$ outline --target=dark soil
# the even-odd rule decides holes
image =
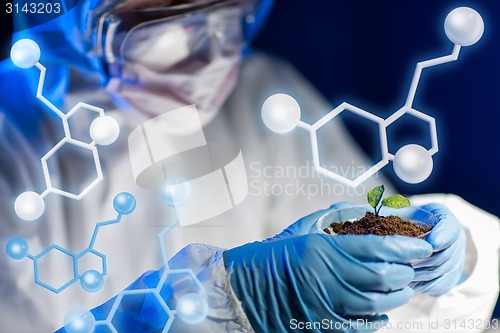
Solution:
[[[417,237],[431,230],[432,226],[421,226],[396,216],[377,216],[370,212],[367,212],[364,217],[353,222],[348,221],[340,223],[335,222],[331,224],[329,228],[325,228],[324,231],[329,234],[352,234],[359,235],[372,234],[385,236],[386,235],[400,235],[413,237]]]

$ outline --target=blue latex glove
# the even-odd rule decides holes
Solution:
[[[262,242],[255,242],[224,252],[224,258],[226,266],[230,272],[230,281],[236,295],[240,301],[254,329],[258,332],[282,332],[291,330],[290,320],[295,319],[302,322],[320,322],[324,319],[338,324],[347,323],[352,319],[353,326],[346,325],[335,332],[356,332],[373,331],[373,326],[380,328],[387,319],[382,313],[407,303],[413,295],[413,290],[406,286],[414,279],[414,269],[407,263],[420,259],[429,257],[432,253],[432,246],[424,240],[400,236],[385,237],[373,235],[345,235],[333,236],[319,233],[316,224],[317,219],[330,210],[346,207],[353,204],[344,203],[332,206],[329,210],[317,212],[300,220],[275,237]],[[355,327],[356,320],[361,318],[377,323],[371,327]]]
[[[415,281],[410,286],[416,291],[434,296],[439,296],[448,292],[460,282],[464,269],[465,261],[466,239],[465,233],[461,225],[454,216],[445,206],[438,204],[430,204],[420,207],[438,216],[439,221],[437,225],[432,229],[426,240],[432,245],[434,254],[429,258],[418,260],[411,265],[415,268]]]
[[[439,221],[429,234],[425,240],[433,246],[433,255],[428,258],[420,259],[410,262],[415,270],[415,279],[409,286],[416,291],[437,297],[447,293],[460,282],[463,274],[465,262],[466,240],[465,233],[461,225],[452,213],[444,206],[440,204],[433,203],[419,207],[436,215]],[[284,233],[293,234],[304,234],[308,232],[307,230],[309,223],[298,222],[284,231]],[[348,208],[356,204],[346,202],[337,204],[331,207],[337,209]],[[363,246],[359,250],[357,254],[353,254],[359,259],[363,259],[362,254],[367,251],[374,251]],[[393,214],[397,216],[398,210],[384,208],[385,215]],[[314,223],[310,228],[309,232],[318,232]],[[326,211],[322,211],[313,216],[317,219],[323,215]],[[370,210],[369,205],[366,210]]]

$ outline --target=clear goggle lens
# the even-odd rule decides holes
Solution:
[[[227,1],[211,1],[212,5],[183,13],[179,13],[179,6],[163,9],[107,14],[101,17],[96,37],[96,52],[98,57],[107,64],[119,64],[127,61],[140,62],[156,70],[163,70],[194,58],[201,60],[209,60],[215,56],[229,56],[239,53],[244,46],[244,23],[247,18],[252,15],[252,9],[257,1]]]

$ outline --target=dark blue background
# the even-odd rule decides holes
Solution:
[[[62,15],[77,5],[80,0],[45,0],[41,1],[27,0],[5,0],[0,5],[0,20],[5,22],[0,23],[2,27],[8,25],[13,15],[18,15],[21,19],[16,27],[16,31],[20,31],[32,28],[50,21]],[[15,3],[12,8],[13,13],[9,14],[6,13],[6,3]],[[60,8],[59,13],[55,13],[56,9],[53,4],[60,4]],[[49,8],[46,4],[50,4]],[[3,28],[2,31],[6,31]]]
[[[499,0],[479,1],[424,0],[412,1],[390,0],[345,0],[341,1],[301,0],[278,0],[266,29],[256,42],[257,46],[288,59],[336,106],[343,101],[347,101],[385,118],[404,104],[416,62],[451,53],[452,45],[444,33],[443,25],[445,17],[452,9],[462,6],[472,7],[482,14],[485,24],[485,32],[478,44],[463,48],[458,61],[424,70],[414,104],[415,108],[436,118],[440,150],[434,157],[435,167],[432,176],[421,185],[409,185],[400,181],[389,166],[383,169],[402,193],[444,192],[457,194],[474,204],[496,215],[500,215],[500,6]],[[373,158],[377,158],[377,145],[373,144],[375,133],[359,126],[357,121],[347,119],[350,131]],[[424,138],[421,144],[427,144],[425,126],[415,126],[412,121],[391,134],[398,147],[407,140]],[[496,305],[494,316],[500,318],[500,305]]]
[[[480,12],[485,20],[485,32],[482,39],[475,45],[463,48],[458,61],[424,70],[414,105],[415,108],[436,118],[441,151],[434,156],[435,168],[430,178],[421,185],[409,185],[400,181],[389,166],[383,169],[402,193],[448,192],[457,194],[474,204],[496,215],[500,215],[499,195],[500,187],[500,77],[500,0],[471,1],[433,0],[404,1],[398,0],[345,0],[341,1],[307,0],[278,0],[266,29],[255,42],[258,47],[284,57],[296,66],[335,106],[345,100],[385,118],[404,105],[416,62],[451,53],[452,47],[443,30],[443,22],[448,12],[459,6],[469,6]],[[391,130],[391,147],[393,152],[404,143],[414,140],[423,145],[428,144],[428,133],[425,126],[408,122]],[[358,125],[356,119],[346,119],[351,131],[370,156],[377,159],[376,133]],[[9,55],[11,24],[8,17],[2,15],[0,22],[2,37],[0,48],[2,59]]]
[[[288,59],[336,106],[345,100],[384,118],[400,108],[404,103],[416,62],[451,53],[452,45],[445,35],[443,28],[444,19],[449,11],[460,6],[471,6],[481,13],[485,22],[485,32],[482,39],[475,45],[463,48],[459,61],[424,70],[414,105],[416,109],[436,118],[441,151],[434,156],[435,168],[430,178],[421,185],[407,185],[396,177],[390,164],[383,171],[391,178],[402,193],[448,192],[457,194],[476,205],[496,215],[500,215],[499,195],[500,187],[500,150],[499,146],[500,104],[500,0],[481,1],[421,0],[415,1],[385,0],[345,0],[341,1],[299,0],[278,0],[266,28],[254,44],[259,47]],[[426,124],[410,120],[389,128],[390,149],[393,154],[401,145],[414,141],[425,146],[429,144],[429,135]],[[360,124],[359,119],[345,117],[351,131],[367,152],[376,160],[379,155],[375,130]],[[8,57],[11,23],[8,16],[3,16],[0,23],[2,32],[1,49],[2,58]]]
[[[408,185],[399,180],[389,166],[383,170],[403,193],[445,192],[458,194],[474,204],[500,216],[499,194],[500,186],[500,78],[500,1],[434,1],[430,0],[408,1],[368,0],[320,1],[278,0],[266,29],[256,43],[260,47],[287,58],[336,106],[345,100],[385,118],[404,104],[416,62],[451,53],[452,45],[444,33],[443,24],[448,11],[460,6],[469,6],[481,13],[485,22],[485,32],[482,39],[475,45],[463,48],[458,61],[424,70],[414,106],[418,110],[436,117],[441,151],[434,156],[435,168],[430,178],[421,185]],[[409,122],[398,128],[391,128],[392,153],[407,139],[418,139],[425,146],[430,136],[424,124],[414,129]],[[350,130],[374,159],[378,154],[373,132],[367,132],[348,119]]]

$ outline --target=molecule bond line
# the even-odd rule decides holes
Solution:
[[[18,216],[23,219],[29,221],[37,219],[42,215],[45,208],[44,199],[48,194],[53,193],[74,200],[80,200],[84,197],[103,180],[103,174],[98,151],[96,145],[108,145],[114,143],[118,137],[120,129],[118,123],[111,117],[106,115],[103,109],[95,106],[80,102],[65,114],[45,97],[43,95],[43,91],[47,69],[39,62],[40,54],[40,50],[38,45],[34,41],[27,39],[22,39],[15,43],[11,51],[11,58],[15,65],[21,68],[27,68],[36,67],[40,72],[36,96],[40,101],[56,115],[61,119],[64,134],[64,138],[60,141],[41,158],[41,164],[46,185],[46,189],[40,194],[31,191],[25,192],[18,196],[15,203],[15,209]],[[52,182],[48,165],[48,160],[56,154],[65,144],[82,149],[89,150],[92,154],[97,175],[96,179],[87,186],[79,193],[72,193],[56,187]],[[93,121],[90,127],[90,134],[92,141],[88,143],[72,138],[69,119],[81,110],[85,110],[97,113],[98,117]]]
[[[48,193],[55,193],[68,198],[76,200],[80,200],[98,184],[102,181],[103,177],[99,156],[95,141],[88,143],[83,142],[72,138],[69,126],[68,119],[72,116],[79,110],[83,108],[87,110],[96,112],[100,116],[104,116],[104,110],[100,108],[84,103],[80,102],[71,110],[66,114],[65,114],[43,96],[43,89],[46,72],[46,68],[38,62],[35,66],[40,70],[40,77],[36,97],[59,117],[62,122],[65,137],[48,152],[41,159],[44,176],[47,188],[41,195],[43,199]],[[79,194],[75,194],[54,188],[51,181],[47,160],[67,143],[92,151],[98,178],[93,182]]]
[[[416,184],[422,182],[428,178],[433,168],[433,161],[432,156],[439,151],[436,123],[434,118],[413,108],[414,99],[419,85],[423,69],[455,61],[457,60],[462,46],[468,46],[477,42],[482,36],[484,29],[484,23],[481,17],[475,10],[465,7],[460,7],[449,13],[445,21],[445,31],[447,36],[454,44],[453,50],[451,54],[417,63],[405,104],[385,120],[367,111],[346,102],[342,103],[312,125],[302,121],[300,106],[293,97],[283,94],[277,94],[268,98],[262,108],[262,117],[266,126],[273,131],[279,133],[286,133],[297,127],[301,128],[309,132],[314,170],[319,174],[337,181],[351,187],[356,187],[380,170],[391,161],[393,162],[394,170],[398,177],[407,183]],[[354,179],[348,178],[321,166],[317,133],[319,129],[344,111],[348,111],[373,122],[378,126],[381,152],[381,160],[376,163]],[[408,115],[426,122],[429,127],[431,145],[430,149],[414,144],[410,144],[402,147],[394,155],[390,152],[388,147],[387,128],[401,118],[404,115]]]
[[[64,132],[66,136],[70,136],[69,126],[68,125],[66,117],[65,119],[65,114],[43,96],[43,89],[45,80],[46,72],[46,68],[38,61],[35,65],[40,71],[39,81],[37,89],[36,97],[44,104],[63,120],[63,124]]]
[[[89,292],[98,292],[102,287],[104,282],[104,278],[107,274],[107,266],[106,255],[94,249],[95,242],[99,233],[101,227],[120,223],[123,216],[132,213],[135,209],[135,199],[130,193],[122,192],[116,196],[113,203],[114,207],[118,214],[115,219],[103,222],[97,223],[94,229],[89,246],[79,253],[75,253],[55,244],[51,245],[37,255],[29,254],[29,248],[27,242],[21,238],[14,238],[9,241],[6,248],[7,254],[12,260],[20,260],[27,258],[33,261],[34,267],[34,277],[35,283],[54,293],[58,294],[72,285],[76,282],[80,281],[83,289]],[[48,282],[42,281],[39,273],[40,265],[39,261],[52,251],[58,251],[70,258],[72,262],[73,274],[71,279],[61,286],[53,286]],[[95,256],[101,259],[101,272],[94,270],[88,270],[81,274],[79,272],[79,260],[90,254]]]
[[[165,270],[169,270],[170,269],[169,265],[169,261],[167,253],[165,246],[164,237],[171,231],[180,224],[180,220],[176,220],[174,223],[166,227],[163,231],[158,234],[158,239],[162,256],[162,259],[164,264]]]
[[[195,273],[190,268],[182,269],[171,269],[169,265],[169,261],[163,238],[181,223],[177,220],[165,228],[158,234],[158,240],[164,265],[163,270],[158,283],[154,288],[127,290],[122,291],[116,298],[105,320],[98,320],[94,322],[96,327],[100,326],[105,327],[113,333],[119,333],[113,323],[114,318],[121,303],[125,297],[136,295],[153,295],[166,316],[166,321],[161,332],[165,333],[168,332],[176,316],[180,316],[183,321],[190,322],[186,318],[185,312],[190,312],[195,304],[198,312],[194,318],[189,318],[192,324],[198,323],[205,319],[208,311],[208,304],[205,297],[205,289]],[[198,293],[193,293],[187,294],[180,298],[175,309],[168,305],[166,301],[161,297],[161,292],[169,276],[178,275],[191,280],[192,283],[197,286]],[[189,310],[182,310],[184,308]]]
[[[312,125],[299,120],[297,127],[307,130],[310,134],[313,161],[313,165],[316,172],[327,177],[334,179],[348,186],[355,187],[362,183],[381,169],[390,161],[394,159],[394,155],[389,152],[386,132],[387,127],[405,114],[410,114],[429,123],[430,129],[432,147],[429,151],[431,157],[438,152],[437,130],[434,118],[427,115],[412,108],[413,103],[420,80],[423,69],[434,66],[457,60],[460,50],[460,46],[456,44],[451,55],[432,59],[418,63],[416,67],[406,103],[403,107],[394,113],[385,120],[349,103],[344,102],[324,116]],[[317,135],[318,130],[345,110],[359,115],[378,124],[380,133],[380,143],[382,151],[382,160],[377,163],[357,178],[353,180],[346,178],[321,166]]]
[[[458,58],[461,49],[460,45],[455,44],[452,53],[449,55],[417,63],[413,78],[405,105],[406,107],[411,108],[413,104],[420,79],[423,69],[426,68],[451,62],[456,61]]]

